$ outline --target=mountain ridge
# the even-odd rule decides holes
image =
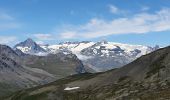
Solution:
[[[139,45],[135,45],[118,43],[105,41],[94,42],[88,41],[83,41],[81,42],[65,42],[53,45],[40,45],[39,47],[45,50],[45,53],[41,53],[42,52],[40,51],[35,51],[37,52],[41,52],[39,53],[29,53],[29,50],[27,53],[31,54],[35,54],[41,56],[45,56],[49,54],[55,54],[61,52],[67,55],[68,54],[75,54],[83,63],[86,67],[87,71],[89,69],[94,70],[89,72],[91,72],[95,71],[98,72],[110,70],[110,69],[122,67],[122,66],[127,64],[133,61],[139,57],[146,54],[161,48],[157,45],[154,47]],[[18,47],[16,44],[15,48],[17,48],[24,52],[26,52],[22,50],[26,47],[21,48],[23,47],[22,46]],[[30,52],[32,52],[31,49]]]

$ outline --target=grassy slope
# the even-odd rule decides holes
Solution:
[[[143,56],[135,61],[121,68],[105,72],[106,73],[92,74],[86,74],[71,76],[57,81],[46,85],[21,91],[16,93],[5,100],[115,100],[113,99],[134,100],[169,100],[170,98],[170,64],[169,66],[170,60],[170,47],[166,47],[150,54]],[[76,90],[68,91],[64,91],[64,88],[68,86],[71,87],[79,86],[80,88]]]
[[[4,100],[104,100],[109,99],[107,100],[112,100],[118,97],[122,97],[122,99],[128,100],[133,99],[138,100],[136,99],[147,100],[153,100],[157,99],[158,100],[161,98],[169,98],[170,100],[170,88],[168,87],[167,87],[163,89],[162,88],[158,86],[154,89],[147,87],[144,86],[143,83],[133,82],[127,77],[125,78],[121,78],[118,83],[119,84],[110,84],[101,86],[93,85],[89,85],[87,88],[69,91],[64,91],[64,89],[68,83],[89,80],[93,79],[94,77],[98,77],[103,74],[81,74],[83,75],[75,76],[68,77],[52,83],[34,88],[28,89],[24,91],[21,91],[16,93],[12,96],[9,98]],[[86,85],[86,83],[83,84]],[[169,87],[170,85],[170,84],[168,85]]]

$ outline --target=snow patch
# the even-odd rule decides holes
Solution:
[[[25,53],[31,50],[31,47],[24,47],[18,46],[17,49],[18,49]]]
[[[63,90],[68,90],[66,91],[78,89],[81,87],[73,87],[69,88],[71,87],[67,87]]]
[[[32,55],[41,56],[47,56],[49,54],[44,52],[43,52],[39,52]]]

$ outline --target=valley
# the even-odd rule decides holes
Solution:
[[[170,77],[169,71],[170,71],[169,63],[170,53],[170,47],[167,47],[160,49],[149,54],[143,56],[134,61],[129,64],[128,64],[123,67],[100,73],[93,74],[89,74],[85,73],[86,74],[76,75],[70,76],[48,84],[34,88],[28,89],[27,90],[18,92],[14,94],[7,99],[4,100],[8,100],[43,100],[80,100],[78,99],[85,100],[139,100],[166,100],[170,99],[169,91],[170,83],[169,77]],[[65,90],[68,88],[73,88],[69,90]]]

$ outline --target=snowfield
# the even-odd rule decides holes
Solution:
[[[81,87],[73,87],[69,88],[71,87],[67,87],[63,90],[68,90],[66,91],[78,89]]]

